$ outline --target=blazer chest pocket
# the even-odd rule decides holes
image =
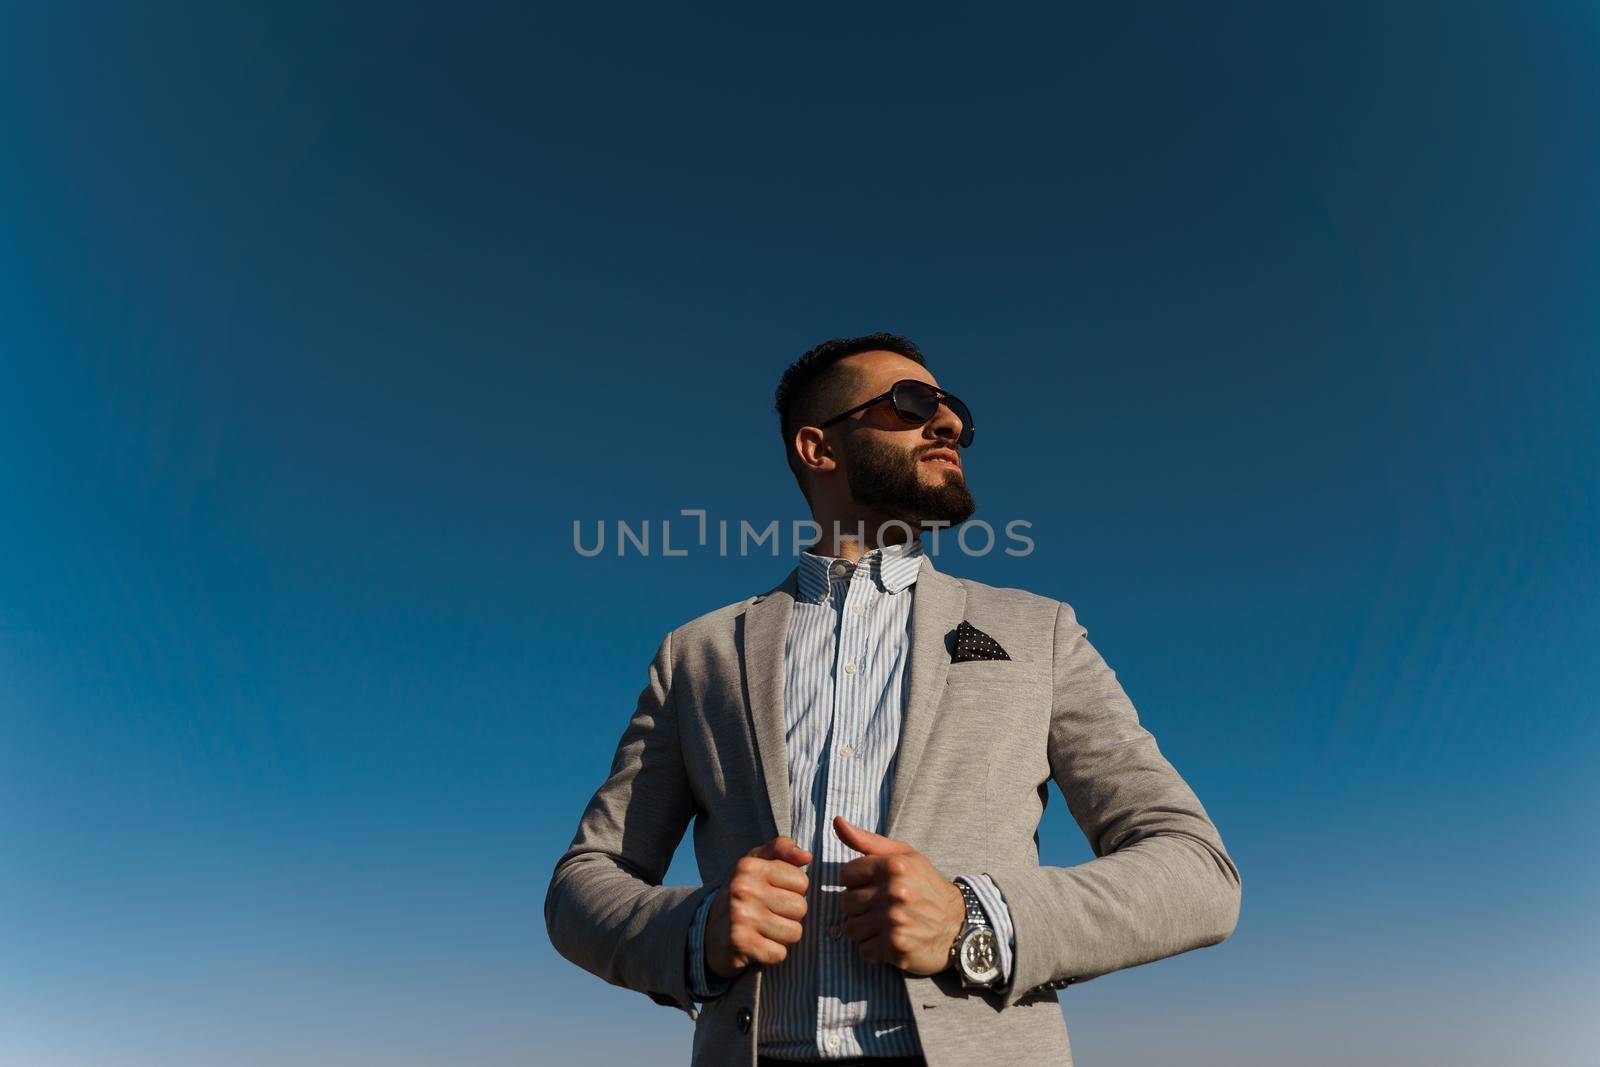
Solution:
[[[1042,684],[1032,662],[1020,660],[971,660],[949,665],[946,676],[946,688],[1033,686]]]
[[[1050,688],[1047,675],[1043,675],[1029,661],[992,661],[972,661],[950,665],[946,677],[944,699],[956,716],[983,723],[986,731],[992,732],[995,728],[1020,727],[1049,720]]]

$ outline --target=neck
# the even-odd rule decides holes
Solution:
[[[839,520],[836,526],[833,520],[816,519],[823,532],[818,540],[806,549],[809,554],[846,559],[852,562],[858,561],[863,554],[888,545],[914,542],[920,539],[920,530],[913,525],[909,539],[906,529],[899,525],[889,525],[880,532],[878,520]]]

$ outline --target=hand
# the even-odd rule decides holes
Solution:
[[[708,912],[705,936],[705,962],[708,969],[725,978],[734,978],[752,964],[775,964],[785,960],[789,946],[800,941],[802,933],[800,920],[808,909],[805,896],[809,878],[802,868],[811,861],[811,855],[788,836],[780,836],[739,858],[719,890]]]
[[[850,848],[865,854],[842,865],[839,879],[846,889],[840,896],[840,909],[849,917],[844,924],[845,931],[858,942],[861,958],[868,963],[886,963],[916,975],[926,976],[944,971],[950,964],[950,949],[966,920],[965,900],[961,891],[912,846],[857,827],[839,816],[832,821],[837,836]]]

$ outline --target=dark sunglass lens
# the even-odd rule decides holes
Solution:
[[[932,418],[937,411],[939,401],[934,391],[924,383],[912,381],[903,381],[895,385],[892,398],[895,409],[906,421],[916,424],[923,423]]]

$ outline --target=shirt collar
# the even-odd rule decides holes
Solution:
[[[915,582],[925,559],[932,566],[931,558],[925,556],[919,537],[907,542],[882,546],[863,554],[858,564],[839,557],[824,556],[807,551],[800,554],[797,577],[799,598],[804,603],[822,603],[829,599],[831,588],[830,580],[848,583],[858,566],[866,566],[870,578],[878,589],[890,594],[898,593]]]

